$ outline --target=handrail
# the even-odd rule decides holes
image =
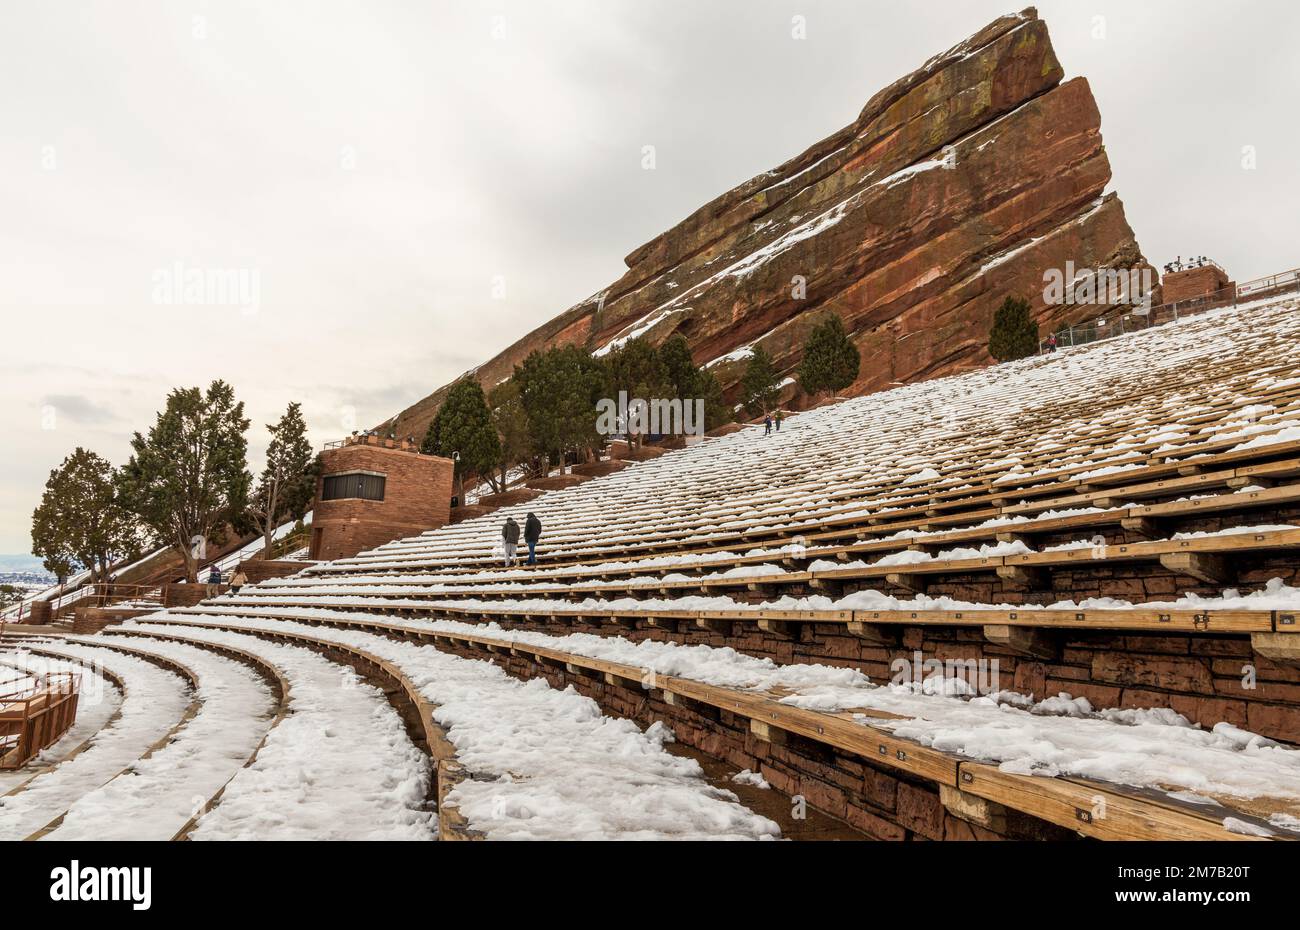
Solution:
[[[1145,309],[1140,308],[1121,314],[1112,322],[1108,321],[1115,311],[1084,322],[1072,324],[1039,340],[1039,355],[1053,351],[1048,342],[1055,336],[1055,348],[1065,348],[1082,345],[1176,321],[1185,316],[1261,299],[1266,295],[1279,296],[1290,291],[1300,291],[1300,267],[1222,288],[1208,294],[1167,303]]]

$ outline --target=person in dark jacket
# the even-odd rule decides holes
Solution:
[[[772,427],[773,423],[772,418],[770,414],[766,414],[764,422],[765,430],[765,436],[768,435],[772,432]]]
[[[529,554],[527,565],[536,565],[536,558],[535,551],[542,529],[540,521],[534,513],[529,513],[526,519],[524,531],[524,538],[528,546]]]
[[[517,561],[516,554],[518,541],[520,536],[520,529],[518,523],[510,516],[505,522],[502,531],[502,536],[506,568],[512,567]]]
[[[220,593],[220,587],[222,583],[222,575],[221,571],[217,565],[213,563],[210,567],[207,579],[206,589],[205,593],[207,597],[217,597]]]

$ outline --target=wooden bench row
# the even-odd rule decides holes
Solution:
[[[376,675],[396,684],[415,710],[423,738],[416,744],[431,757],[436,778],[440,779],[432,793],[440,803],[451,788],[440,781],[450,773],[463,778],[463,769],[443,767],[442,762],[454,759],[454,748],[433,716],[435,707],[397,665],[368,651],[342,643],[314,640],[309,645],[344,654]],[[213,651],[248,662],[260,669],[268,669],[281,682],[283,698],[272,727],[292,709],[288,701],[288,685],[279,670],[251,652],[224,644],[218,644],[150,629],[138,628],[110,628],[104,632],[110,648],[133,651],[112,640],[132,637],[176,642]],[[478,839],[454,810],[440,811],[440,839]],[[217,804],[229,783],[227,782],[172,839],[186,839],[201,816]],[[264,638],[289,642],[300,642],[305,638],[271,631],[252,631],[245,629],[238,632],[256,632]],[[242,767],[253,764],[257,753],[256,749]],[[270,730],[258,745],[258,751],[270,734]],[[446,814],[446,824],[441,823]]]
[[[902,739],[849,713],[828,713],[790,706],[766,694],[733,690],[632,666],[495,637],[393,626],[372,621],[303,617],[305,623],[354,629],[430,643],[453,642],[495,653],[525,656],[538,664],[562,667],[571,674],[588,675],[611,686],[660,692],[668,703],[685,702],[726,712],[747,721],[751,732],[760,739],[778,742],[793,734],[939,785],[945,806],[964,819],[998,817],[998,808],[1017,810],[1096,839],[1201,839],[1234,840],[1257,839],[1226,831],[1220,817],[1164,796],[1157,801],[1120,786],[1073,778],[1049,778],[1006,773],[996,766],[970,760]],[[260,629],[212,618],[180,622],[223,629],[262,633]],[[294,632],[269,634],[332,647],[332,641]]]
[[[1285,664],[1300,664],[1300,612],[1258,610],[1056,609],[1007,608],[888,610],[776,610],[758,608],[726,610],[631,610],[584,607],[557,602],[553,607],[470,606],[378,603],[369,606],[287,601],[281,604],[221,605],[210,610],[201,606],[179,612],[217,615],[233,610],[248,616],[306,618],[313,614],[290,614],[285,610],[320,609],[423,619],[454,619],[469,622],[529,622],[560,623],[579,620],[596,625],[608,624],[624,629],[635,628],[639,623],[676,633],[682,624],[726,636],[736,633],[736,624],[748,624],[773,635],[797,637],[800,624],[821,624],[843,627],[845,633],[876,642],[891,643],[897,639],[893,629],[908,625],[982,628],[988,640],[1034,656],[1042,653],[1042,645],[1029,632],[1090,630],[1198,634],[1250,635],[1253,648],[1268,659]]]
[[[929,532],[948,527],[967,527],[980,522],[1005,518],[1029,517],[1055,510],[1088,508],[1129,510],[1128,519],[1160,519],[1162,512],[1143,509],[1190,503],[1171,498],[1272,483],[1300,476],[1300,442],[1264,448],[1290,457],[1231,467],[1217,467],[1208,459],[1186,467],[1197,469],[1198,473],[1101,488],[1075,488],[1072,493],[1032,500],[1011,501],[1011,495],[977,501],[971,509],[950,512],[931,506],[928,498],[894,510],[814,518],[784,528],[774,527],[700,537],[692,536],[689,526],[677,526],[670,538],[645,540],[615,547],[609,544],[572,552],[554,551],[563,542],[550,537],[545,542],[551,553],[544,555],[547,566],[574,565],[617,558],[717,551],[738,546],[768,546],[796,539],[816,543],[865,535],[878,538],[906,531]],[[396,566],[416,565],[462,572],[479,570],[500,562],[480,548],[472,555],[460,550],[446,556],[376,553],[309,569],[307,575],[391,571]],[[1162,503],[1139,505],[1126,502],[1163,497],[1172,499]],[[1280,493],[1278,503],[1291,499]]]

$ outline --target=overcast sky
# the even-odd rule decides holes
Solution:
[[[265,428],[291,399],[303,401],[316,445],[380,421],[618,277],[626,253],[731,186],[775,165],[852,120],[873,93],[1014,6],[1007,1],[870,2],[866,0],[566,0],[519,2],[136,0],[6,0],[0,11],[0,309],[4,323],[1,353],[0,553],[27,552],[30,516],[48,471],[79,444],[122,463],[132,430],[148,428],[170,387],[227,379],[249,407],[253,455],[264,449]],[[1145,253],[1156,264],[1193,252],[1214,256],[1240,281],[1299,265],[1297,169],[1300,5],[1291,2],[1081,2],[1039,2],[1067,76],[1087,75],[1099,101],[1114,180]],[[238,270],[247,289],[214,305],[167,298],[178,270]],[[656,146],[656,170],[641,168],[645,145]],[[806,39],[791,37],[795,16],[805,18]],[[1255,147],[1255,169],[1242,167],[1245,146]]]

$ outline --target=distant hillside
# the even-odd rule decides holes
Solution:
[[[29,554],[0,554],[0,573],[37,573],[44,577],[50,577],[44,568],[42,560]]]

